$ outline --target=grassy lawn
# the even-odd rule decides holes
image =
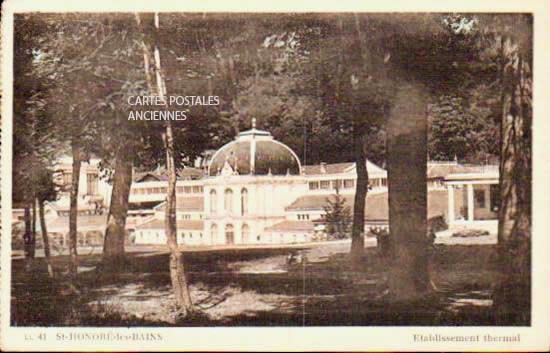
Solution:
[[[198,314],[185,320],[176,319],[168,269],[168,255],[159,248],[128,252],[128,263],[124,271],[114,274],[95,268],[101,258],[99,254],[81,256],[81,271],[72,288],[63,273],[54,281],[48,279],[43,259],[37,259],[31,271],[25,271],[24,259],[13,259],[11,325],[20,326],[229,326],[253,325],[257,326],[396,325],[493,325],[492,296],[493,285],[497,275],[495,245],[436,245],[431,258],[431,277],[439,290],[425,300],[405,303],[394,303],[386,295],[387,263],[378,256],[374,247],[367,247],[361,266],[353,266],[347,259],[348,241],[294,247],[220,248],[211,250],[201,249],[186,249],[184,255],[192,299],[198,309]],[[291,265],[287,264],[288,253],[302,250],[306,261]],[[68,256],[55,256],[55,268],[65,270],[68,260]],[[510,318],[510,324],[525,324]]]

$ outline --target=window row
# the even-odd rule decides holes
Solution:
[[[336,179],[334,180],[329,180],[309,181],[309,190],[321,190],[344,189],[351,189],[355,187],[355,179]],[[387,178],[374,178],[369,180],[369,186],[374,187],[383,187],[387,186]]]
[[[246,188],[242,188],[240,193],[239,208],[239,214],[243,216],[248,214],[248,192]],[[224,211],[227,213],[233,213],[234,201],[233,191],[230,189],[226,189],[224,192]],[[217,211],[218,203],[217,194],[216,190],[210,190],[210,211],[212,214],[216,214],[218,210]]]
[[[234,230],[234,226],[231,224],[226,224],[224,229],[225,243],[228,244],[235,244]],[[241,227],[242,243],[247,243],[251,241],[250,230],[249,226],[245,222]],[[216,223],[213,223],[210,228],[210,235],[212,239],[217,239],[218,231],[218,227]],[[256,240],[260,240],[260,236],[257,236]]]
[[[308,214],[298,214],[297,216],[298,220],[308,220],[310,219],[310,215]]]
[[[163,194],[167,193],[167,187],[151,187],[149,188],[132,188],[131,193],[134,194]],[[179,194],[188,193],[195,193],[195,194],[203,192],[203,186],[177,186],[175,191]]]
[[[335,189],[347,189],[355,187],[355,179],[338,179],[334,180],[327,180],[313,181],[309,182],[309,190],[316,190],[320,189],[324,190]]]

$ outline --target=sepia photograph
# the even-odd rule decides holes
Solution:
[[[13,51],[9,54],[13,72],[9,120],[3,116],[2,134],[10,124],[9,193],[9,224],[4,223],[2,253],[3,264],[9,261],[9,293],[2,298],[4,328],[130,328],[124,332],[60,331],[52,335],[34,330],[24,336],[36,345],[45,339],[75,343],[81,340],[150,342],[164,339],[162,331],[130,331],[135,328],[319,327],[485,327],[530,328],[533,324],[532,208],[533,182],[533,13],[524,12],[172,12],[129,11],[87,12],[27,11],[13,14]],[[519,331],[481,331],[477,334],[453,335],[452,331],[417,331],[409,338],[416,343],[484,343],[486,347],[513,347],[523,341]],[[6,187],[3,150],[2,189]]]

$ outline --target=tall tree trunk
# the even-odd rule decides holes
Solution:
[[[44,204],[44,200],[38,200],[39,208],[39,215],[41,231],[42,234],[44,251],[48,272],[51,278],[55,278],[55,273],[52,265],[50,249],[49,241],[49,237],[47,231],[45,219]]]
[[[171,122],[167,121],[165,140],[165,144],[167,164],[167,168],[169,177],[168,186],[168,191],[166,203],[166,209],[165,226],[167,238],[167,243],[170,249],[170,271],[172,284],[176,298],[183,316],[186,316],[190,310],[193,310],[186,277],[184,271],[183,254],[178,250],[176,234],[177,234],[176,219],[176,177],[173,134]]]
[[[368,189],[368,172],[366,166],[366,157],[363,140],[363,134],[360,132],[354,133],[354,152],[357,176],[356,187],[354,202],[352,233],[351,254],[353,258],[357,259],[364,253],[364,230],[365,208],[366,200]]]
[[[169,178],[166,206],[165,231],[167,239],[167,244],[170,250],[170,273],[172,285],[180,314],[184,317],[194,310],[190,296],[184,269],[184,264],[183,255],[178,249],[177,243],[176,214],[175,210],[176,204],[176,177],[174,140],[171,120],[166,121],[166,129],[163,137],[166,153],[166,161]],[[142,31],[144,39],[142,45],[144,53],[144,64],[146,77],[150,92],[166,100],[166,89],[165,80],[162,72],[160,58],[160,51],[154,39],[159,33],[159,17],[157,12],[153,16],[149,16],[142,21],[139,14],[136,14],[136,20]],[[154,63],[156,87],[152,84],[153,80],[153,76],[151,72],[151,63]]]
[[[129,195],[132,181],[132,163],[130,159],[126,157],[124,153],[118,151],[115,162],[115,168],[112,193],[104,240],[103,255],[103,263],[105,269],[115,271],[119,271],[125,263],[125,251],[124,246],[126,230],[125,230],[128,208]]]
[[[354,205],[351,251],[352,258],[358,259],[364,253],[364,229],[365,207],[368,190],[368,173],[366,165],[366,157],[364,141],[366,134],[368,121],[361,121],[366,117],[362,116],[367,113],[354,108],[353,118],[354,119],[353,130],[353,139],[355,160],[357,177]],[[359,15],[354,13],[355,26],[357,38],[359,45],[359,55],[361,62],[361,70],[363,75],[359,75],[356,77],[366,77],[368,73],[368,58],[366,39],[362,30]],[[352,81],[352,89],[357,89],[357,85],[353,83],[354,78],[350,78]]]
[[[396,95],[395,102],[389,117],[387,129],[387,156],[389,191],[389,212],[390,244],[392,259],[389,282],[390,294],[397,300],[411,299],[421,295],[429,289],[428,261],[427,210],[427,128],[426,103],[420,88],[408,83],[403,82]]]
[[[73,142],[72,145],[72,176],[70,194],[69,230],[69,251],[70,257],[69,272],[72,277],[76,277],[78,268],[77,239],[77,224],[78,202],[79,181],[82,158],[82,150],[78,143]]]
[[[498,234],[498,245],[501,276],[495,292],[495,304],[498,314],[498,321],[530,323],[531,276],[531,189],[532,176],[531,157],[531,120],[532,120],[530,63],[526,61],[522,53],[526,48],[521,48],[529,43],[519,43],[510,36],[502,36],[502,66],[501,70],[502,92],[500,163],[499,167],[500,177],[500,200]]]

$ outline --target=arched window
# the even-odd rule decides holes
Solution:
[[[246,223],[242,225],[242,230],[241,228],[242,236],[242,242],[246,244],[247,243],[251,240],[249,239],[250,235],[250,231],[249,227]]]
[[[225,232],[226,244],[234,244],[234,229],[232,224],[227,224],[225,227]]]
[[[212,244],[214,243],[216,238],[217,238],[218,228],[216,224],[214,222],[211,226],[210,231],[211,240]]]
[[[232,205],[233,193],[231,189],[226,189],[224,195],[224,208],[227,213],[231,213],[232,211]]]
[[[243,216],[248,214],[248,192],[246,188],[243,188],[241,191],[241,215]]]
[[[217,197],[216,192],[215,190],[211,190],[210,193],[210,211],[213,215],[214,214],[217,212]]]

